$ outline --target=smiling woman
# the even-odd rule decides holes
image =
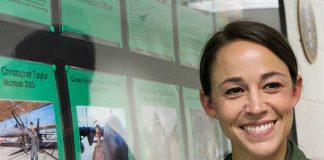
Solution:
[[[260,159],[283,160],[302,160],[307,159],[294,143],[289,141],[287,138],[291,129],[293,121],[293,109],[300,98],[302,86],[302,77],[298,74],[298,70],[296,58],[286,39],[279,33],[275,30],[265,25],[259,23],[244,21],[239,21],[228,24],[223,31],[217,32],[207,43],[204,49],[200,65],[200,77],[203,90],[200,91],[200,99],[204,109],[208,115],[219,120],[222,129],[225,134],[231,141],[233,153],[226,157],[226,160],[256,160]]]

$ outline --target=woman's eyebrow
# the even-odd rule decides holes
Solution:
[[[232,82],[233,83],[241,82],[244,80],[240,77],[229,77],[231,78],[226,78],[219,86],[219,87],[226,83],[228,83]]]
[[[261,75],[261,80],[265,80],[271,77],[276,76],[280,76],[287,77],[287,75],[279,72],[273,71],[271,72],[269,72]]]

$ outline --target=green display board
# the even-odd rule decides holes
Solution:
[[[1,0],[0,3],[0,13],[15,17],[21,18],[35,22],[47,25],[51,25],[51,0]]]
[[[204,45],[213,32],[213,18],[211,14],[189,8],[180,4],[180,0],[177,6],[178,27],[179,43],[179,47],[180,63],[183,65],[195,68],[199,67],[200,56],[202,52]]]
[[[134,95],[135,99],[135,103],[138,121],[141,151],[141,159],[144,160],[184,160],[183,151],[183,146],[182,127],[180,114],[179,101],[179,96],[178,87],[174,85],[165,84],[154,82],[144,80],[134,79],[133,86]]]
[[[27,139],[31,137],[32,129],[35,128],[38,136],[39,144],[39,148],[38,157],[41,159],[64,159],[65,155],[64,151],[61,116],[54,72],[55,72],[55,66],[46,64],[36,63],[12,59],[6,58],[0,58],[0,124],[0,134],[2,145],[6,142],[8,145],[17,147],[18,148],[8,147],[1,147],[0,159],[30,159],[30,151],[25,147],[29,145],[33,146],[33,143],[27,141]],[[20,153],[19,148],[23,151],[27,152],[29,154],[10,154],[13,153]],[[20,139],[21,145],[19,145],[18,141],[13,141],[13,139]],[[20,134],[28,135],[27,137],[20,135]],[[5,139],[10,137],[11,141],[7,139]]]
[[[171,61],[175,61],[174,50],[173,34],[172,21],[171,4],[171,0],[126,0],[128,25],[128,35],[129,47],[131,51],[155,57]]]
[[[205,159],[224,159],[224,155],[228,148],[224,144],[226,140],[222,132],[219,124],[217,120],[211,118],[206,114],[201,105],[199,99],[199,90],[187,88],[183,87],[183,97],[185,106],[185,110],[188,138],[189,158],[190,160]]]
[[[61,18],[62,24],[62,32],[71,32],[79,34],[86,35],[96,38],[98,42],[107,43],[118,47],[122,47],[121,30],[121,25],[120,0],[61,0],[61,10],[62,14]]]
[[[68,83],[68,87],[70,98],[73,125],[76,159],[79,160],[87,160],[92,158],[95,148],[98,144],[98,139],[95,135],[96,129],[95,130],[96,124],[100,126],[103,132],[103,133],[100,137],[101,144],[106,148],[101,156],[109,159],[113,153],[118,151],[123,156],[127,156],[131,159],[133,159],[132,153],[133,149],[132,129],[130,121],[129,106],[127,99],[126,80],[126,76],[121,76],[89,71],[81,69],[66,67]],[[114,146],[115,150],[108,149],[114,141],[113,137],[119,137],[118,145]],[[112,159],[125,159],[120,157],[115,157]]]

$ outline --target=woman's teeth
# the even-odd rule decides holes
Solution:
[[[262,133],[266,131],[274,126],[274,122],[271,122],[257,126],[248,126],[248,125],[243,127],[243,128],[245,131],[258,134],[258,133]]]

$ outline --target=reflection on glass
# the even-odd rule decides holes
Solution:
[[[144,147],[145,159],[148,160],[154,159],[155,160],[166,160],[164,159],[173,160],[179,160],[180,158],[179,142],[178,127],[177,120],[176,109],[172,108],[162,107],[150,107],[146,106],[142,108],[142,115],[148,115],[143,117],[144,137]]]
[[[216,30],[219,30],[224,27],[227,23],[238,20],[249,20],[264,23],[280,31],[279,3],[278,0],[257,0],[259,1],[251,0],[181,0],[182,4],[190,8],[215,14]]]
[[[188,141],[188,146],[189,160],[195,160],[199,159],[208,160],[219,160],[224,159],[224,155],[225,157],[228,149],[226,139],[224,135],[221,130],[220,126],[217,120],[210,117],[205,113],[200,103],[199,98],[199,89],[192,89],[183,87],[183,95],[185,107],[185,113],[187,125]]]
[[[149,81],[145,80],[135,79],[133,87],[138,118],[140,143],[141,149],[141,160],[164,160],[166,159],[171,160],[184,160],[182,124],[181,123],[179,101],[179,94],[177,86],[168,84]]]
[[[220,127],[216,120],[212,119],[206,115],[206,113],[201,109],[190,109],[190,113],[191,117],[193,142],[194,160],[203,158],[205,160],[209,160],[220,159],[223,155],[223,140],[221,140],[225,137],[219,136],[223,134],[222,133],[220,129]]]
[[[239,10],[258,9],[277,8],[279,8],[279,5],[278,0],[257,0],[259,1],[251,0],[181,0],[183,5],[186,5],[192,8],[209,12],[214,12],[212,13],[219,12],[233,10]]]

